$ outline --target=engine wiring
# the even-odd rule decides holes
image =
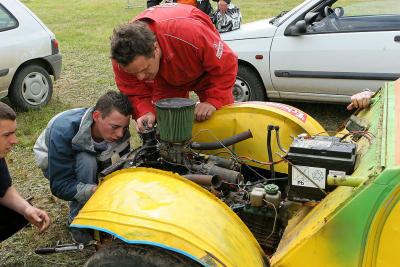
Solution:
[[[266,239],[268,239],[272,236],[275,231],[276,223],[278,215],[277,209],[276,209],[275,205],[272,205],[274,204],[264,199],[263,200],[263,201],[270,205],[274,208],[275,213],[273,227],[271,232],[267,237]]]
[[[288,180],[288,177],[281,177],[277,178],[264,178],[251,183],[241,184],[225,182],[224,183],[228,185],[240,187],[239,188],[251,187],[256,185],[261,184],[265,182],[277,181],[284,180]],[[264,180],[267,179],[267,181]]]
[[[219,139],[213,134],[211,130],[207,129],[200,129],[191,139],[191,141],[195,140],[196,137],[202,132],[207,132],[219,143],[227,150],[215,153],[214,156],[215,156],[220,153],[225,153],[229,154],[231,159],[235,160],[238,164],[244,165],[257,176],[266,182],[272,181],[272,179],[264,176],[259,173],[253,168],[240,158],[245,158],[252,162],[254,162],[263,165],[274,165],[279,163],[283,161],[283,159],[280,160],[276,162],[262,162],[251,158],[246,156],[240,156],[235,152],[231,149],[223,144],[220,139]],[[189,147],[190,150],[198,155],[200,154],[194,151]],[[273,180],[278,179],[280,178],[273,178]]]
[[[348,137],[349,136],[355,136],[353,135],[358,134],[362,136],[368,140],[370,144],[375,137],[373,134],[367,131],[350,131],[350,132],[341,137],[340,140],[341,141]]]

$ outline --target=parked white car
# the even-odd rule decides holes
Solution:
[[[376,91],[385,81],[395,80],[400,77],[400,5],[398,0],[361,1],[323,0],[308,0],[288,12],[283,12],[275,18],[262,20],[242,25],[239,30],[228,32],[220,35],[239,56],[239,67],[237,79],[233,92],[236,101],[263,100],[286,100],[328,102],[348,102],[351,95],[366,88]]]
[[[58,43],[54,35],[35,14],[31,11],[23,4],[17,0],[0,0],[0,98],[8,96],[13,106],[21,110],[36,109],[48,103],[52,97],[53,87],[52,80],[50,74],[54,76],[54,81],[60,77],[62,62],[62,56],[58,48]]]

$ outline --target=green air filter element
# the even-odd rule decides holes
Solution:
[[[190,99],[182,98],[169,98],[160,100],[155,103],[156,112],[157,116],[157,121],[161,140],[169,142],[183,142],[190,139],[192,135],[192,130],[194,118],[194,112],[195,104],[194,100]]]

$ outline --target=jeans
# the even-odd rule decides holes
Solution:
[[[76,155],[76,162],[74,167],[76,175],[76,178],[79,183],[88,184],[97,184],[97,170],[98,166],[97,163],[96,156],[85,152],[81,152]],[[70,224],[76,216],[81,208],[83,207],[85,203],[81,203],[73,199],[70,203],[70,212],[68,220],[68,224]],[[49,180],[47,169],[46,170],[42,170],[45,177]]]

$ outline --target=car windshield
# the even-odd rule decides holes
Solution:
[[[284,11],[282,12],[272,19],[271,19],[269,23],[274,25],[278,25],[280,24],[288,18],[294,13],[296,12],[309,2],[313,1],[315,0],[307,0],[305,1],[291,10],[289,11]]]

